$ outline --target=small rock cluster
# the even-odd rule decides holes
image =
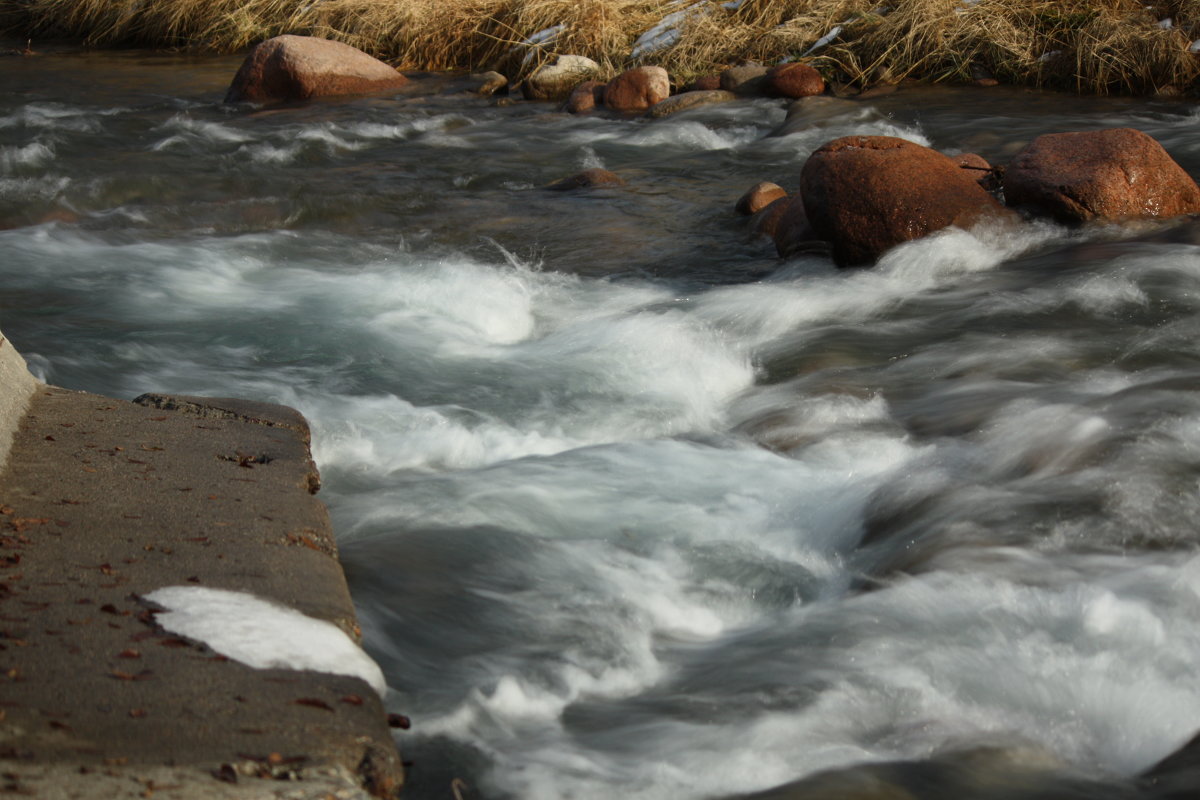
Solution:
[[[850,136],[830,141],[811,154],[800,172],[798,194],[788,195],[778,184],[759,183],[737,202],[738,213],[755,215],[755,229],[771,237],[781,257],[811,250],[830,251],[838,266],[869,265],[894,246],[951,226],[966,227],[988,220],[1011,223],[1023,216],[1046,216],[1067,224],[1200,214],[1200,187],[1149,135],[1131,128],[1041,135],[1015,156],[1006,169],[995,169],[975,153],[951,157],[909,141],[888,136]],[[692,108],[745,96],[812,98],[826,91],[819,72],[801,62],[772,66],[742,65],[699,79],[674,96],[667,71],[658,66],[638,66],[602,84],[600,65],[582,56],[564,55],[534,71],[520,86],[525,99],[563,103],[574,114],[602,108],[617,114],[661,117]],[[348,45],[311,37],[284,35],[262,42],[249,53],[230,86],[225,102],[296,102],[322,96],[387,92],[404,86],[408,79],[393,68]],[[596,168],[546,187],[557,190],[623,185],[621,177]],[[470,77],[473,92],[486,95],[508,90],[505,76],[492,72]],[[806,108],[797,102],[778,136],[805,124]]]

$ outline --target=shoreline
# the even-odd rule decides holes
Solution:
[[[815,67],[829,82],[863,89],[913,79],[930,83],[982,82],[1070,91],[1085,95],[1200,96],[1200,19],[1187,3],[1070,2],[1049,4],[1035,0],[911,0],[890,9],[859,0],[805,0],[672,3],[668,0],[595,0],[580,4],[548,0],[498,0],[472,5],[418,1],[327,0],[295,9],[265,0],[197,4],[189,0],[148,0],[134,8],[86,0],[64,3],[24,0],[0,11],[0,34],[26,43],[34,55],[43,41],[68,41],[95,48],[135,47],[205,53],[238,53],[265,39],[287,33],[331,39],[352,45],[404,71],[473,72],[497,70],[516,82],[561,55],[580,55],[596,60],[606,78],[638,65],[663,66],[680,85],[730,66],[801,61]]]

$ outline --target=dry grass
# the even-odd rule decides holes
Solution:
[[[1007,83],[1053,87],[1091,93],[1152,93],[1169,87],[1195,93],[1200,59],[1187,48],[1200,34],[1200,0],[1173,0],[1148,8],[1142,0],[1061,1],[1033,0],[748,0],[731,10],[716,0],[343,0],[0,0],[0,29],[24,37],[70,37],[98,46],[148,46],[231,52],[280,33],[310,34],[344,41],[405,68],[444,70],[498,69],[514,79],[561,53],[588,54],[612,74],[633,64],[630,54],[635,40],[669,14],[691,7],[676,44],[639,60],[664,65],[680,81],[749,59],[767,63],[802,55],[835,26],[841,26],[840,36],[806,58],[831,78],[863,86],[910,77],[939,81],[969,80],[986,72]],[[556,39],[533,48],[520,45],[527,37],[555,26],[563,26]],[[1170,17],[1174,25],[1164,29],[1158,21]]]

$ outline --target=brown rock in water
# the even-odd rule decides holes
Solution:
[[[1158,142],[1145,133],[1128,128],[1049,134],[1038,137],[1015,156],[1005,171],[1003,186],[1007,205],[1026,208],[1036,214],[1050,216],[1061,222],[1078,223],[1094,220],[1116,220],[1146,218],[1165,218],[1200,212],[1200,187],[1165,151]]]
[[[850,136],[831,141],[812,154],[801,171],[801,194],[808,219],[817,236],[832,243],[834,261],[840,266],[868,265],[893,246],[951,226],[967,227],[986,217],[1006,215],[1002,206],[949,157],[912,142],[887,136]]]
[[[575,175],[560,180],[546,186],[547,190],[562,191],[599,186],[625,186],[625,181],[613,172],[599,168],[591,168]]]
[[[603,103],[606,85],[598,81],[590,80],[582,83],[575,87],[568,98],[565,108],[571,113],[576,114],[590,112],[597,106]]]
[[[800,195],[793,195],[777,200],[762,211],[756,222],[756,229],[772,238],[778,255],[784,258],[804,252],[817,252],[828,253],[829,245],[818,235],[809,222],[803,200]]]
[[[560,55],[554,64],[547,64],[540,67],[522,83],[522,92],[526,100],[543,101],[560,101],[566,99],[577,86],[584,81],[594,78],[600,71],[599,65],[594,61],[586,57],[574,55]]]
[[[712,104],[727,102],[738,98],[733,92],[714,90],[686,92],[669,97],[654,105],[646,112],[646,116],[653,118],[663,118],[679,112]]]
[[[508,78],[495,70],[470,75],[468,79],[475,84],[474,92],[479,95],[488,96],[498,93],[506,94],[508,90]]]
[[[797,63],[788,63],[774,66],[767,71],[767,86],[770,93],[776,96],[795,98],[801,98],[823,94],[825,87],[824,79],[815,69],[805,64]]]
[[[615,111],[626,113],[644,111],[668,97],[670,93],[670,82],[668,72],[660,66],[642,66],[625,71],[609,82],[604,93],[604,105]]]
[[[720,74],[720,88],[743,96],[764,94],[767,87],[767,68],[759,65],[743,65],[727,69]]]
[[[224,99],[226,103],[247,102],[264,103],[304,101],[315,97],[378,93],[400,88],[408,82],[406,77],[388,65],[351,46],[338,42],[307,36],[284,35],[264,41],[252,49],[237,72]]]
[[[684,92],[709,91],[721,89],[721,79],[719,75],[705,75],[697,78],[685,87]]]
[[[735,206],[735,212],[744,215],[751,215],[756,213],[780,198],[787,196],[786,190],[774,183],[763,181],[754,185],[738,200]]]

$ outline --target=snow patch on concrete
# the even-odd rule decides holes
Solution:
[[[196,586],[173,586],[157,589],[143,597],[167,610],[156,615],[156,622],[168,631],[203,643],[222,655],[257,669],[281,668],[322,672],[360,677],[382,696],[388,687],[378,665],[348,636],[335,625],[247,593]]]

